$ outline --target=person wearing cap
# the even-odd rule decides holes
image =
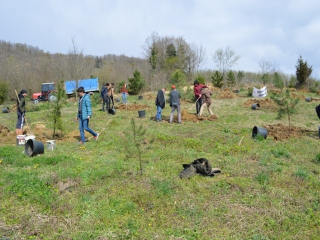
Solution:
[[[199,115],[200,109],[202,105],[201,93],[201,89],[207,87],[207,85],[199,84],[199,83],[196,79],[194,82],[194,91],[196,102],[196,113],[198,117]]]
[[[179,92],[177,91],[175,86],[173,84],[172,87],[172,91],[170,93],[170,104],[171,110],[170,119],[170,123],[172,123],[174,114],[174,111],[177,110],[178,114],[178,123],[181,124],[181,115],[180,100],[181,96]]]
[[[127,105],[127,97],[128,93],[127,84],[124,84],[122,88],[121,87],[120,92],[122,96],[122,103]]]
[[[204,108],[208,107],[207,108],[207,109],[210,115],[214,115],[213,114],[210,107],[211,107],[211,99],[212,91],[208,88],[202,88],[201,91],[202,104],[200,109],[199,116],[202,116]]]
[[[23,89],[23,91],[22,89],[18,95],[17,100],[17,117],[18,117],[16,125],[16,135],[23,135],[23,128],[25,121],[25,116],[26,108],[25,103],[26,105],[25,98],[27,95],[27,90]]]
[[[163,87],[162,89],[158,91],[157,96],[155,102],[156,107],[157,105],[156,121],[158,122],[162,121],[162,109],[166,108],[165,107],[165,99],[164,94],[166,91],[165,87],[164,89]]]
[[[79,125],[80,134],[81,140],[78,144],[84,144],[85,142],[85,137],[84,130],[92,134],[94,139],[98,141],[99,135],[99,134],[89,128],[89,121],[92,116],[92,109],[91,104],[90,95],[86,93],[83,87],[79,87],[77,90],[79,97],[78,107],[78,111],[76,119],[78,121]]]

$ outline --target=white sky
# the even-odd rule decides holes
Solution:
[[[159,36],[167,36],[182,37],[189,43],[195,43],[206,50],[207,60],[205,68],[214,69],[212,55],[216,49],[230,46],[241,58],[233,70],[260,71],[259,62],[265,60],[272,62],[278,69],[288,74],[295,74],[295,66],[300,55],[313,67],[313,77],[320,79],[320,64],[318,58],[320,54],[320,0],[314,0],[12,0],[11,0],[0,0],[0,39],[14,43],[25,43],[53,53],[68,53],[72,46],[71,40],[73,37],[78,48],[83,50],[85,54],[96,55],[113,54],[139,57],[143,57],[141,45],[144,45],[145,41],[153,32],[157,32]]]

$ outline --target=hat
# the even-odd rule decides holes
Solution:
[[[27,90],[23,89],[22,89],[20,93],[21,94],[27,93]]]
[[[175,89],[176,88],[175,85],[171,85],[173,86],[170,88]]]
[[[199,84],[199,83],[196,79],[194,82],[194,85]]]

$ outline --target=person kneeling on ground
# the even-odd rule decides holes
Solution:
[[[94,139],[98,141],[99,134],[89,128],[89,121],[92,116],[92,109],[91,104],[90,95],[85,93],[85,91],[83,87],[78,87],[77,91],[79,95],[78,109],[78,113],[76,119],[79,123],[79,128],[80,132],[81,140],[78,144],[84,144],[85,142],[85,137],[84,130],[92,134]]]
[[[210,115],[214,115],[213,114],[211,110],[211,99],[212,91],[208,88],[202,88],[201,90],[202,100],[202,104],[200,109],[199,116],[202,116],[204,108],[207,107],[208,111]]]
[[[180,100],[181,96],[179,92],[177,91],[175,86],[173,84],[172,87],[172,91],[170,93],[170,104],[171,110],[170,119],[170,123],[172,123],[174,114],[174,111],[177,110],[178,114],[178,123],[181,124],[181,115]]]

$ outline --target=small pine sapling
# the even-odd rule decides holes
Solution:
[[[272,93],[271,98],[279,107],[277,119],[281,119],[285,116],[287,116],[288,120],[289,128],[289,135],[291,131],[291,118],[294,113],[296,113],[296,108],[295,108],[299,101],[299,99],[297,98],[293,98],[290,93],[290,89],[288,88],[284,89],[284,82],[280,75],[277,73],[275,73],[274,78],[274,85],[281,90],[279,91],[281,92]]]

